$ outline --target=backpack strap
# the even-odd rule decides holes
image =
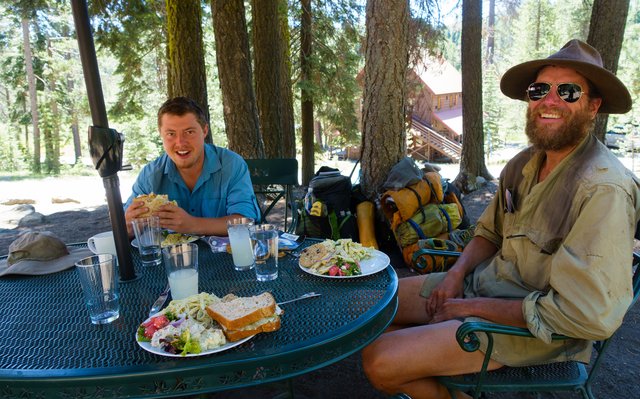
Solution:
[[[414,220],[410,219],[407,220],[407,221],[409,225],[410,226],[414,229],[420,239],[425,239],[427,238],[421,228]]]
[[[424,212],[423,205],[421,201],[421,197],[420,196],[416,190],[408,186],[407,185],[406,189],[412,192],[413,192],[417,199],[418,204],[418,208],[421,213],[423,217],[423,221],[426,220],[426,216]],[[429,185],[431,191],[433,194],[433,190],[429,182],[427,181]]]
[[[450,216],[449,217],[448,213],[443,207],[439,206],[437,207],[444,216],[447,221],[447,231],[450,232],[454,229],[453,228]]]

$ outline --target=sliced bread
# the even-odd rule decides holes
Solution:
[[[237,297],[230,300],[225,300],[218,302],[206,307],[206,310],[210,317],[218,322],[225,330],[239,330],[266,317],[273,316],[276,310],[276,303],[274,298],[270,293],[266,292],[259,295],[250,297]]]

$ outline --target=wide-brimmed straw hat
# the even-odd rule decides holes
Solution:
[[[93,254],[88,249],[74,248],[69,248],[55,235],[48,231],[44,231],[38,232],[30,231],[22,234],[11,243],[9,247],[9,253],[7,258],[0,260],[0,276],[12,274],[33,275],[43,275],[58,272],[74,266],[75,262]]]
[[[597,112],[614,114],[627,112],[631,109],[632,101],[629,92],[623,83],[612,73],[603,67],[602,59],[598,51],[591,46],[577,39],[573,39],[564,45],[562,49],[546,58],[525,62],[515,66],[506,71],[501,80],[500,87],[503,93],[510,98],[527,101],[526,90],[528,86],[536,80],[538,72],[542,67],[551,65],[572,68],[582,75],[594,85],[602,98],[602,104]]]

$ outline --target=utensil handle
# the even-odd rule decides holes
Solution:
[[[310,292],[293,299],[285,301],[279,302],[276,304],[281,305],[305,299],[314,297],[321,296],[321,294],[320,293]]]

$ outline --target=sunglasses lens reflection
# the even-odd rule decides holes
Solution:
[[[543,98],[549,93],[551,86],[547,83],[537,82],[530,85],[527,90],[527,93],[530,100],[535,101],[541,100]]]
[[[557,94],[562,100],[568,103],[573,103],[579,100],[582,94],[582,89],[578,84],[572,83],[565,83],[557,85]],[[542,99],[550,92],[552,85],[548,83],[540,82],[534,82],[527,89],[528,98],[532,101],[538,101]]]
[[[571,103],[578,101],[582,93],[579,85],[571,83],[566,83],[558,85],[557,91],[560,98],[566,102]]]

